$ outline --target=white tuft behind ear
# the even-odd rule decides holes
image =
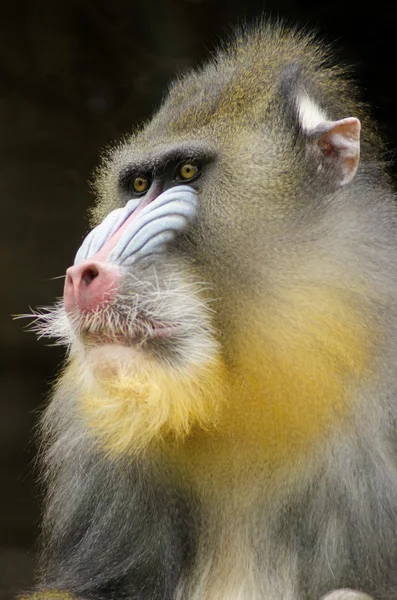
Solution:
[[[303,130],[310,132],[323,122],[328,120],[326,115],[314,101],[308,96],[306,92],[302,92],[298,98],[298,107],[299,121],[301,126]]]

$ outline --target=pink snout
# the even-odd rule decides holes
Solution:
[[[71,312],[77,309],[81,312],[91,311],[112,300],[118,289],[121,275],[119,267],[108,262],[88,259],[67,269],[64,290],[64,305],[67,312]]]

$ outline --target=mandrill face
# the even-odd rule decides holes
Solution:
[[[196,218],[198,205],[196,190],[186,185],[177,185],[153,198],[150,194],[128,201],[125,207],[114,210],[88,235],[77,253],[74,266],[67,270],[64,291],[64,307],[74,331],[86,349],[91,350],[106,345],[121,346],[125,356],[127,347],[132,355],[142,353],[156,356],[163,361],[184,360],[184,340],[194,338],[197,333],[197,318],[202,319],[198,305],[188,308],[186,286],[193,287],[183,276],[179,265],[176,271],[171,254],[165,255],[168,247],[180,233],[186,231]]]
[[[205,299],[205,290],[184,258],[183,245],[188,245],[189,230],[198,218],[198,193],[193,187],[178,183],[159,193],[150,192],[129,200],[124,207],[111,211],[96,228],[89,233],[77,253],[74,265],[67,270],[64,290],[63,305],[58,310],[57,326],[62,322],[70,345],[69,378],[78,382],[80,411],[107,449],[124,451],[142,449],[159,436],[178,438],[187,434],[195,423],[205,427],[216,421],[219,408],[212,395],[224,396],[224,370],[210,317],[210,309]]]

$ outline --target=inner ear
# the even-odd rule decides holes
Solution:
[[[350,117],[335,121],[328,120],[324,111],[305,94],[300,96],[298,103],[298,114],[300,127],[306,139],[307,148],[316,159],[318,172],[323,172],[335,189],[344,186],[352,180],[356,173],[358,167],[360,155],[360,133],[361,125],[359,120],[354,117]]]
[[[319,162],[319,170],[324,167],[328,169],[332,174],[335,187],[342,187],[351,181],[355,175],[358,167],[360,155],[360,133],[361,125],[359,120],[354,117],[350,117],[336,121],[326,121],[317,126],[311,133],[309,142],[316,152]]]

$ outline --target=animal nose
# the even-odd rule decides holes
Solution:
[[[67,269],[64,290],[64,305],[67,312],[71,312],[77,309],[83,312],[94,310],[100,306],[112,300],[116,294],[119,286],[120,278],[120,271],[119,267],[108,262],[100,261],[86,260]]]

